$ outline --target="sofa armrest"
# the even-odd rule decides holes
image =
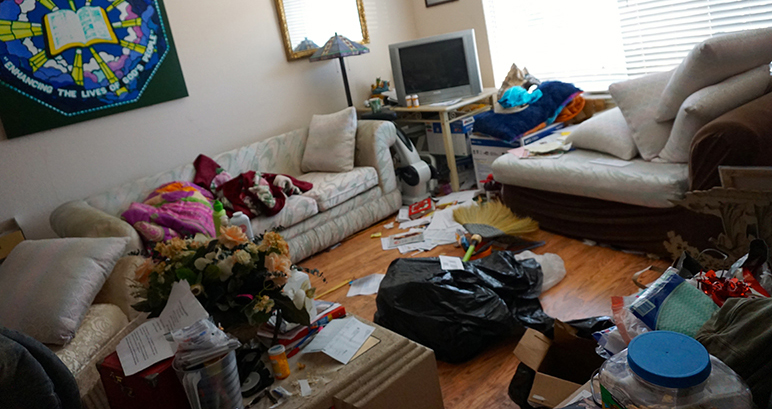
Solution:
[[[108,214],[92,206],[81,200],[76,200],[61,205],[51,213],[49,221],[54,232],[61,237],[126,237],[131,238],[125,252],[142,251],[142,242],[138,234],[131,225],[117,217]]]
[[[772,166],[772,129],[772,93],[763,96],[724,114],[707,124],[697,132],[691,143],[689,163],[690,190],[705,190],[721,185],[718,169],[719,166]]]
[[[106,303],[118,306],[130,321],[137,317],[140,313],[132,308],[131,306],[139,301],[133,295],[135,291],[132,285],[135,283],[136,271],[147,259],[141,256],[125,256],[118,260],[112,272],[95,298],[93,303]]]
[[[387,121],[367,120],[360,120],[357,127],[356,144],[355,166],[367,166],[374,167],[378,174],[380,187],[385,194],[397,189],[397,182],[392,159],[389,148],[396,142],[396,129],[393,123]]]

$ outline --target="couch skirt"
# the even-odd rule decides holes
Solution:
[[[723,231],[721,219],[715,216],[695,213],[679,206],[668,208],[651,208],[584,197],[538,190],[509,185],[503,185],[503,201],[519,216],[528,216],[538,221],[543,230],[578,239],[586,239],[621,249],[645,252],[668,258],[677,258],[687,245],[702,250],[713,247],[707,239],[716,236]]]

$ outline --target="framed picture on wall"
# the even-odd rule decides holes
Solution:
[[[187,90],[162,0],[0,0],[0,111],[0,118],[7,137],[13,138],[143,107],[188,96]]]
[[[426,6],[427,7],[429,7],[439,5],[445,3],[456,1],[458,0],[425,0]]]

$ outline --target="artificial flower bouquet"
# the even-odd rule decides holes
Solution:
[[[282,290],[293,274],[293,267],[289,257],[289,246],[278,233],[269,232],[251,242],[238,226],[222,227],[220,237],[212,238],[201,235],[189,239],[175,238],[157,244],[151,253],[151,257],[136,271],[136,296],[142,300],[132,307],[139,311],[151,313],[151,317],[159,315],[166,304],[174,282],[184,280],[190,282],[192,292],[214,319],[226,330],[247,324],[254,326],[267,322],[276,309],[280,308],[284,320],[309,326],[310,316],[303,304],[313,298],[314,289],[307,284],[303,294],[287,294]]]

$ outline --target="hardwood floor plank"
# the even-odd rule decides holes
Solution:
[[[545,241],[546,245],[533,250],[536,254],[555,253],[562,257],[568,273],[563,280],[540,297],[545,311],[551,316],[565,321],[574,319],[610,314],[610,296],[629,295],[638,290],[631,280],[632,274],[651,265],[664,270],[670,263],[598,246],[588,246],[580,241],[541,231],[523,237],[528,239]],[[446,409],[490,408],[517,408],[508,396],[507,388],[519,362],[512,353],[517,342],[513,339],[505,339],[492,346],[470,361],[462,364],[438,363],[438,371]],[[334,249],[322,252],[303,261],[299,265],[320,270],[325,278],[311,277],[318,295],[344,281],[376,273],[383,274],[393,260],[411,255],[401,255],[397,250],[383,251],[379,239],[369,237],[373,233],[382,232],[383,237],[405,231],[397,229],[385,229],[382,225],[394,221],[393,216],[347,239]],[[342,303],[349,312],[371,320],[376,312],[375,295],[347,298],[348,285],[328,295],[323,299]],[[435,257],[440,255],[463,256],[463,250],[452,245],[445,245],[423,253],[418,257]],[[643,282],[652,281],[659,274],[650,272],[643,275]]]

